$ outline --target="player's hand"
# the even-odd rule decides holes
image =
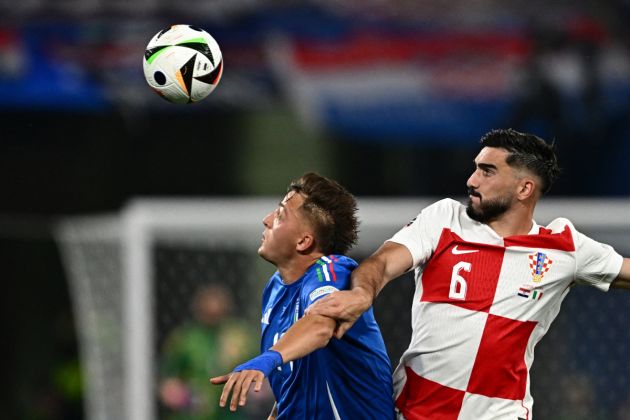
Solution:
[[[269,349],[256,357],[236,367],[231,374],[217,377],[210,379],[211,383],[216,384],[221,384],[225,383],[223,391],[221,395],[219,405],[224,408],[231,391],[232,395],[230,409],[231,411],[235,411],[238,405],[242,406],[245,405],[248,392],[253,381],[255,384],[254,391],[259,392],[262,386],[263,379],[268,376],[276,368],[283,364],[283,359],[281,354],[277,351]]]
[[[308,307],[306,312],[313,315],[323,315],[337,320],[337,327],[335,331],[335,337],[339,339],[347,332],[361,315],[364,312],[369,309],[372,303],[372,299],[366,291],[360,288],[334,292],[320,299]]]
[[[256,370],[244,370],[237,372],[233,372],[229,374],[211,378],[210,382],[216,385],[225,384],[219,402],[220,407],[225,407],[230,396],[232,393],[229,409],[234,412],[238,406],[245,406],[247,399],[247,395],[253,382],[254,384],[254,392],[260,392],[263,382],[265,376],[263,372]]]

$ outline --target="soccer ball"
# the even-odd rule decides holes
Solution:
[[[222,75],[223,67],[223,61],[220,49],[214,38],[205,31],[194,26],[179,24],[160,31],[150,40],[145,51],[143,63],[144,75],[150,87],[159,95],[173,103],[191,103],[200,101],[210,94],[216,87]]]

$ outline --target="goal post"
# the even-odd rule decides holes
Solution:
[[[157,401],[157,361],[159,346],[167,330],[186,317],[191,290],[199,284],[218,278],[236,292],[239,311],[255,326],[260,315],[260,294],[265,281],[275,268],[260,259],[256,253],[263,229],[262,218],[277,206],[278,198],[257,197],[251,198],[165,199],[136,199],[117,214],[66,218],[59,223],[56,233],[69,283],[79,338],[85,389],[86,419],[103,419],[156,420],[160,414]],[[567,217],[582,231],[595,239],[612,245],[622,254],[630,256],[630,199],[552,199],[540,202],[535,221],[544,225],[557,216]],[[349,254],[357,260],[363,259],[434,200],[427,197],[415,198],[358,198],[360,225],[359,245]],[[412,282],[393,282],[383,292],[375,304],[375,313],[385,337],[394,367],[409,339]],[[550,372],[533,378],[542,384],[538,389],[551,389],[556,374],[562,370],[563,362],[551,354],[556,349],[541,349],[541,364],[550,363]],[[561,329],[549,342],[554,346],[566,346],[568,323],[559,322]],[[616,363],[604,353],[594,355],[603,363]],[[623,331],[615,331],[623,345],[630,339]],[[160,321],[160,314],[169,311],[166,321]],[[574,316],[570,307],[567,317]],[[533,385],[534,398],[537,388]]]
[[[133,201],[123,213],[124,233],[124,269],[126,294],[124,318],[126,326],[126,379],[127,411],[129,419],[151,420],[156,418],[155,393],[155,358],[153,358],[155,337],[152,321],[155,310],[153,280],[155,272],[151,252],[155,243],[164,240],[181,244],[192,243],[206,243],[208,247],[220,241],[223,247],[255,250],[261,231],[260,215],[272,208],[273,202],[267,199],[239,199],[225,200],[220,199],[208,201],[175,201],[167,200]]]

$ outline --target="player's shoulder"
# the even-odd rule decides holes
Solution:
[[[335,282],[349,277],[351,273],[358,265],[356,261],[349,257],[342,255],[331,254],[333,255],[325,255],[319,258],[307,272],[305,278],[306,283],[321,282],[328,282],[330,281]]]
[[[355,268],[359,264],[355,260],[349,257],[344,255],[332,254],[333,255],[322,256],[321,259],[324,262],[330,264],[334,264],[340,267],[347,268],[351,270]]]
[[[319,258],[308,271],[302,283],[301,290],[302,297],[305,301],[306,306],[327,294],[340,290],[344,290],[350,288],[350,281],[351,273],[358,265],[356,261],[349,257],[341,255],[326,255]]]
[[[440,220],[449,219],[449,220],[465,211],[465,206],[456,200],[449,198],[445,198],[431,204],[423,209],[421,213],[422,217],[427,220]]]
[[[451,198],[444,198],[433,203],[426,207],[422,212],[428,212],[442,214],[445,212],[450,213],[456,213],[460,211],[464,208],[463,204],[458,201]]]
[[[567,218],[560,217],[555,219],[550,222],[545,226],[545,230],[549,233],[553,234],[565,232],[568,228],[572,233],[576,231],[574,224]]]
[[[443,228],[460,224],[462,219],[466,217],[466,208],[459,202],[450,198],[444,198],[429,205],[423,208],[420,213],[408,222],[398,233],[404,235],[410,232],[405,228],[420,229],[427,233],[428,228],[430,232],[439,233]]]
[[[317,261],[317,265],[321,267],[325,267],[328,272],[336,274],[349,273],[355,269],[359,264],[353,259],[344,255],[332,254],[323,256]]]

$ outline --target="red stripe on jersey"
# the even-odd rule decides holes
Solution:
[[[561,233],[552,233],[552,231],[541,226],[538,234],[532,235],[522,235],[512,236],[504,238],[504,245],[507,247],[514,246],[518,246],[530,248],[538,248],[553,249],[571,252],[576,250],[572,234],[568,225],[564,229]]]
[[[422,282],[423,291],[421,301],[453,304],[470,310],[488,312],[493,302],[505,251],[504,247],[479,243],[467,242],[451,231],[445,228],[442,233],[436,249],[428,264],[423,271]]]
[[[524,357],[528,341],[537,323],[532,321],[519,321],[495,315],[489,314],[486,323],[473,368],[467,389],[471,393],[484,395],[489,397],[516,400],[521,400],[525,397],[528,372]]]
[[[329,270],[332,276],[333,283],[334,282],[336,282],[337,278],[336,279],[336,274],[334,269],[334,265],[332,261],[332,259],[329,265],[330,269],[331,270]]]
[[[432,381],[417,375],[410,367],[405,367],[407,378],[401,393],[396,400],[396,406],[407,420],[456,420],[461,409],[465,392],[444,386]]]

